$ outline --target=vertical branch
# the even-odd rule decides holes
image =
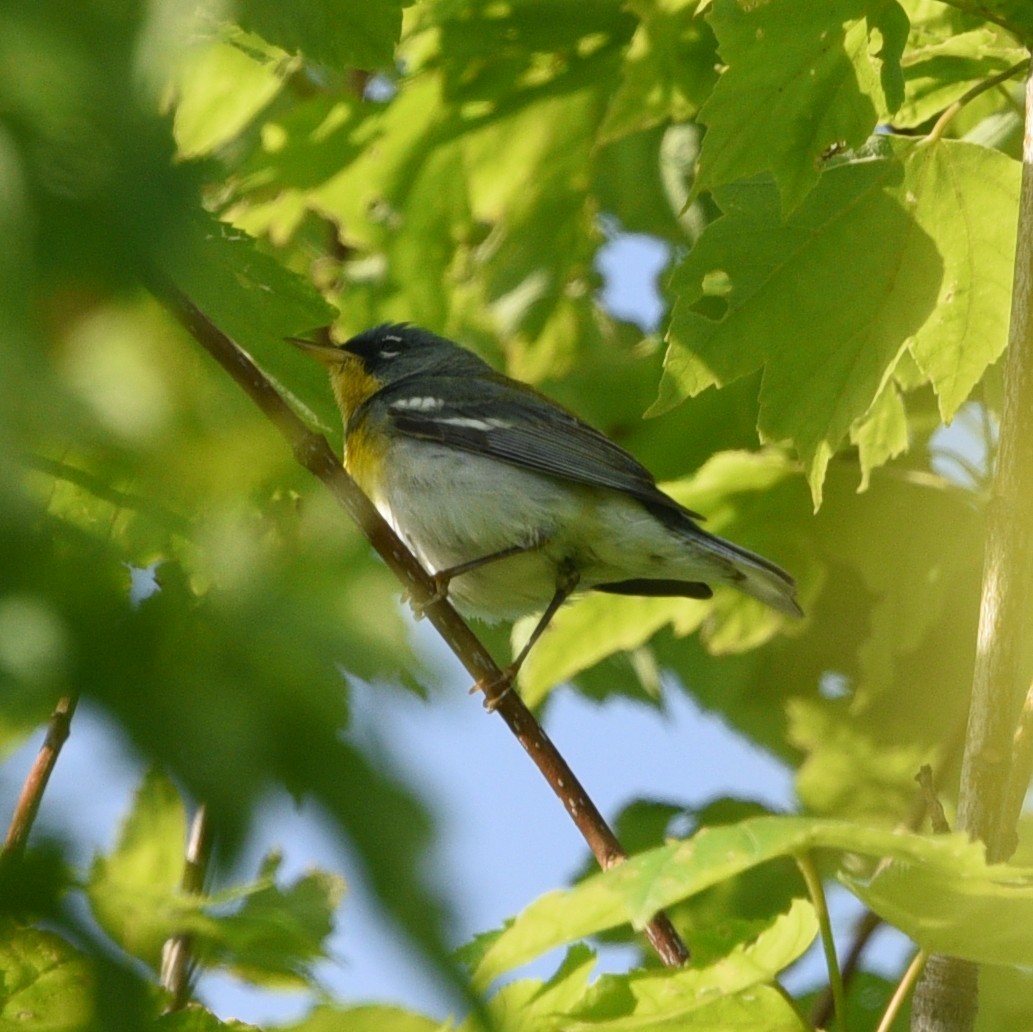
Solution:
[[[1033,318],[1033,74],[1027,78],[1024,144],[1010,326],[998,457],[988,514],[983,586],[972,693],[959,796],[957,827],[985,843],[990,862],[1006,859],[1015,847],[1015,825],[1008,804],[1014,737],[1030,672],[1023,664],[1033,592]],[[933,955],[916,990],[912,1021],[912,1032],[971,1032],[976,1014],[977,970],[973,965],[948,957]]]
[[[63,745],[70,733],[70,724],[78,702],[78,692],[61,697],[51,716],[44,742],[26,779],[15,807],[2,850],[2,856],[4,860],[21,856],[39,809],[42,797]]]

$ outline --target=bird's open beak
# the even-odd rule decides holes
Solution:
[[[324,365],[328,366],[339,365],[348,356],[331,340],[329,328],[324,328],[313,332],[314,339],[302,337],[291,337],[285,338],[291,343]]]

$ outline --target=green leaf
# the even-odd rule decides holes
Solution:
[[[29,1029],[50,1032],[79,1032],[88,1025],[92,1010],[91,1002],[93,979],[86,957],[53,932],[18,926],[8,920],[0,923],[0,1026],[6,1029]]]
[[[542,702],[551,688],[599,662],[619,650],[632,650],[646,641],[662,626],[673,623],[681,634],[691,633],[707,616],[707,607],[699,602],[685,599],[612,597],[595,594],[579,600],[556,615],[547,633],[535,646],[521,670],[519,680],[521,696],[528,705],[534,707]],[[536,617],[517,625],[514,634],[514,645],[533,629]]]
[[[206,1008],[196,1003],[191,1003],[181,1009],[160,1015],[154,1023],[154,1028],[159,1032],[260,1032],[257,1026],[233,1019],[222,1021]]]
[[[782,223],[770,184],[754,183],[718,191],[717,198],[727,214],[709,227],[674,277],[678,299],[657,410],[715,384],[722,384],[764,366],[759,429],[764,440],[792,439],[805,464],[815,504],[819,504],[827,463],[853,424],[867,413],[908,344],[937,391],[943,416],[952,415],[1005,345],[1012,242],[1011,226],[1017,200],[1018,167],[1007,157],[966,144],[945,141],[894,149],[897,156],[851,162],[827,171],[802,207]]]
[[[115,847],[108,855],[94,858],[87,886],[87,896],[94,916],[103,929],[127,952],[142,959],[156,971],[160,965],[161,950],[174,918],[171,900],[182,879],[187,830],[185,809],[178,792],[168,779],[155,770],[145,776],[134,797],[132,807],[122,824]]]
[[[240,132],[272,101],[297,65],[287,61],[259,60],[255,55],[229,42],[214,41],[208,45],[199,47],[184,58],[178,77],[178,95],[174,123],[175,138],[181,155],[189,159],[210,153],[229,141]]]
[[[683,122],[692,120],[717,79],[714,35],[699,13],[699,0],[635,0],[629,6],[641,19],[626,53],[619,86],[610,103],[599,131],[600,142],[607,143],[666,121]]]
[[[933,145],[915,148],[906,159],[907,202],[911,202],[917,231],[927,233],[943,257],[943,277],[935,308],[910,344],[911,353],[936,390],[942,419],[949,422],[993,362],[1001,355],[1007,343],[1014,256],[1014,232],[1021,168],[1019,163],[999,152],[961,142],[945,140]]]
[[[351,1032],[438,1032],[442,1027],[440,1023],[427,1017],[397,1007],[382,1005],[367,1005],[351,1007],[340,1007],[329,1005],[323,1005],[316,1008],[303,1020],[295,1024],[281,1027],[281,1032],[341,1032],[344,1028]]]
[[[310,282],[258,249],[255,241],[244,233],[210,217],[202,217],[185,233],[178,250],[166,255],[167,270],[173,281],[210,320],[251,354],[306,419],[320,428],[336,427],[340,420],[326,389],[326,372],[289,343],[287,337],[302,335],[331,323],[337,314]],[[300,397],[284,386],[288,383],[303,393]]]
[[[703,829],[692,838],[643,853],[566,891],[549,893],[533,903],[500,934],[483,956],[474,977],[480,985],[554,947],[627,921],[640,928],[657,911],[768,860],[816,849],[826,849],[878,859],[893,858],[926,865],[927,869],[950,873],[956,869],[986,875],[982,847],[959,835],[928,838],[913,834],[888,831],[845,822],[796,817],[758,817],[733,825]],[[1030,873],[1011,868],[1013,878],[1030,878]],[[1033,888],[1027,883],[1022,892],[1033,897]]]
[[[216,914],[199,944],[199,951],[208,963],[217,963],[258,984],[304,988],[308,983],[312,962],[326,956],[325,942],[333,929],[333,915],[339,906],[344,889],[343,878],[323,871],[311,871],[285,888],[278,886],[274,880],[280,865],[280,855],[272,854],[263,860],[257,887],[248,890],[242,906],[230,913]]]
[[[850,428],[850,441],[858,448],[861,473],[860,492],[869,488],[871,471],[906,451],[909,443],[906,408],[898,390],[891,380],[881,391],[866,414]]]
[[[987,866],[971,858],[952,866],[927,866],[916,856],[912,861],[889,864],[868,881],[843,875],[843,882],[879,916],[902,931],[929,952],[942,953],[979,963],[1030,967],[1033,963],[1033,942],[1029,933],[1033,916],[1033,884],[1029,870],[1000,865]]]
[[[969,9],[983,17],[987,17],[1009,29],[1020,39],[1028,42],[1033,36],[1033,13],[1023,0],[981,0],[977,3],[965,0],[957,5],[963,9]]]
[[[391,66],[394,47],[401,31],[401,0],[377,0],[373,3],[357,5],[346,0],[300,0],[286,7],[275,0],[240,0],[235,9],[236,19],[241,26],[290,52],[301,51],[308,59],[342,70],[352,68],[374,70]]]
[[[820,157],[833,145],[855,148],[863,144],[875,128],[879,112],[899,106],[902,96],[899,61],[907,36],[908,19],[895,0],[773,0],[747,5],[730,0],[715,0],[708,19],[718,39],[720,54],[727,67],[699,115],[708,130],[702,149],[696,190],[708,189],[761,172],[771,171],[778,185],[783,208],[788,212],[797,208],[818,180]]]
[[[558,969],[546,983],[529,979],[512,982],[504,986],[487,1001],[487,1010],[494,1027],[501,1032],[537,1032],[541,1029],[554,1029],[585,995],[595,962],[595,952],[580,944],[568,950]],[[481,1032],[484,1026],[479,1016],[473,1013],[459,1028],[458,1032]]]
[[[901,62],[905,83],[906,99],[899,109],[887,116],[887,121],[897,128],[913,128],[921,125],[959,99],[972,87],[1023,60],[1024,51],[998,32],[985,27],[958,33],[948,31],[941,37],[921,38],[907,48]]]
[[[580,1032],[593,1028],[604,1028],[613,1032],[660,1027],[669,1022],[688,1021],[687,1027],[710,1027],[697,1022],[715,1001],[715,996],[737,996],[768,982],[806,952],[819,931],[811,903],[795,899],[788,913],[779,916],[750,943],[741,945],[715,963],[703,968],[693,967],[675,971],[639,971],[627,976],[602,976],[572,1015],[573,1021],[565,1027]]]

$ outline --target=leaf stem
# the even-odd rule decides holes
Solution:
[[[27,776],[13,813],[2,850],[2,856],[4,860],[20,857],[24,852],[27,840],[39,809],[43,795],[63,745],[70,733],[70,726],[80,694],[76,691],[60,698],[50,718],[44,741]]]
[[[917,981],[925,965],[928,955],[925,950],[919,950],[915,955],[901,978],[888,1003],[875,1032],[889,1032],[905,1000]]]
[[[831,986],[834,1019],[837,1032],[846,1032],[845,1017],[846,1012],[844,987],[841,970],[838,961],[829,912],[823,883],[812,856],[809,852],[797,854],[794,858],[806,884],[817,918]]]
[[[1031,60],[1027,58],[994,75],[976,84],[944,110],[925,139],[924,143],[931,143],[940,140],[948,125],[961,110],[966,105],[979,96],[1021,73],[1028,72]]]

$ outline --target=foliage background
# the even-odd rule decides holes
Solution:
[[[326,818],[378,900],[449,994],[465,1000],[466,978],[449,961],[448,904],[417,862],[434,839],[428,815],[369,742],[348,734],[348,679],[422,689],[437,678],[394,600],[398,590],[266,423],[146,292],[155,277],[170,277],[252,353],[306,417],[339,444],[340,432],[323,376],[282,340],[333,320],[343,336],[382,320],[408,319],[460,340],[566,403],[632,450],[715,530],[775,558],[796,574],[808,620],[795,627],[748,601],[586,599],[565,610],[527,668],[524,695],[549,715],[554,689],[652,706],[681,691],[794,773],[795,807],[808,817],[848,820],[863,854],[863,831],[907,824],[915,808],[914,772],[931,762],[948,805],[955,789],[973,655],[988,467],[993,448],[1011,278],[1022,113],[1012,83],[967,95],[1024,60],[1028,15],[1003,2],[976,14],[930,0],[775,0],[757,5],[656,0],[580,5],[534,0],[511,3],[299,3],[287,21],[278,4],[247,0],[233,7],[15,1],[4,8],[0,38],[0,322],[8,371],[0,380],[0,744],[10,753],[70,690],[108,721],[140,767],[164,770],[144,780],[134,814],[112,855],[68,874],[74,841],[40,840],[7,893],[13,921],[46,916],[53,933],[10,924],[3,984],[9,1010],[54,999],[51,1027],[75,1027],[88,1012],[144,1022],[156,1007],[132,956],[153,967],[164,936],[191,927],[210,962],[266,985],[308,986],[341,889],[327,873],[277,879],[273,861],[247,890],[214,877],[214,898],[191,902],[175,893],[186,800],[207,802],[227,871],[270,793],[293,792]],[[786,843],[780,861],[673,903],[702,968],[766,956],[758,981],[725,993],[721,1006],[756,1007],[755,1023],[795,1020],[770,983],[814,938]],[[599,249],[623,231],[665,242],[663,340],[600,306]],[[588,953],[575,949],[537,1004],[601,1023],[619,1015],[609,990],[586,996]],[[624,815],[629,846],[656,846],[695,799],[691,775]],[[737,823],[756,812],[747,792],[688,815],[689,828]],[[878,975],[852,983],[854,1007],[885,999],[891,982]],[[940,428],[957,415],[969,429],[961,455]],[[155,568],[159,591],[133,595],[132,574]],[[1004,1020],[991,978],[981,1021]],[[522,1007],[497,995],[495,1020]],[[487,633],[498,655],[509,646],[499,629]]]

